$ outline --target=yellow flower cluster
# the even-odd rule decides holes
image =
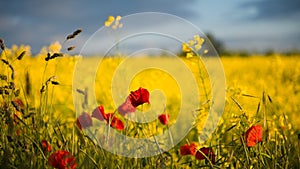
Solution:
[[[187,58],[190,58],[194,56],[195,52],[199,52],[202,47],[202,46],[204,42],[204,38],[202,38],[198,35],[195,35],[193,39],[188,41],[189,42],[184,42],[182,45],[182,50],[186,55]],[[204,50],[205,55],[208,51],[209,50]]]
[[[117,17],[111,16],[107,17],[109,18],[104,22],[105,27],[111,27],[113,29],[122,28],[123,26],[123,25],[121,22],[120,24],[121,16],[115,16]]]

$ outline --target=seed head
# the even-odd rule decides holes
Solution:
[[[74,47],[76,46],[70,46],[72,47],[68,47],[67,50],[70,51],[76,48]]]
[[[23,51],[17,58],[19,60],[21,60],[25,54],[26,52],[27,51]]]

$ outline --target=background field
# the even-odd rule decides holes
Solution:
[[[73,73],[78,57],[66,56],[45,62],[45,52],[33,57],[26,55],[21,61],[14,59],[19,51],[6,50],[8,58],[15,69],[15,84],[21,90],[20,96],[15,97],[23,100],[26,106],[25,112],[18,114],[21,121],[11,131],[5,122],[6,116],[2,113],[1,146],[2,165],[6,164],[7,159],[10,166],[43,168],[47,166],[47,153],[38,148],[40,140],[47,139],[52,146],[53,151],[59,149],[67,149],[76,157],[78,166],[85,168],[100,168],[104,167],[123,168],[130,166],[151,168],[159,165],[177,167],[207,167],[211,164],[195,160],[191,157],[179,157],[179,146],[185,144],[187,139],[190,142],[197,142],[208,113],[210,103],[206,98],[210,98],[210,82],[203,66],[199,70],[197,64],[197,58],[180,58],[193,72],[199,85],[201,100],[199,114],[193,128],[186,138],[171,150],[161,155],[150,158],[138,159],[125,158],[111,154],[93,144],[93,140],[86,135],[84,131],[79,130],[75,124],[77,116],[75,112],[72,96],[76,90],[72,87]],[[226,77],[226,105],[219,126],[211,136],[202,146],[210,146],[214,148],[217,155],[217,166],[226,167],[241,167],[244,159],[248,159],[248,167],[277,167],[284,161],[285,166],[299,166],[299,156],[297,139],[300,124],[298,116],[300,108],[299,102],[300,96],[300,67],[299,56],[287,56],[274,55],[269,57],[263,56],[256,56],[242,57],[238,56],[228,57],[221,57]],[[156,109],[163,111],[164,107],[171,116],[170,125],[175,124],[181,95],[177,84],[171,76],[161,71],[146,71],[140,73],[132,80],[128,90],[120,97],[124,99],[131,90],[136,90],[140,85],[152,91],[157,88],[162,89],[166,101],[166,105],[161,105]],[[116,69],[122,61],[122,58],[104,58],[99,66],[95,81],[95,92],[97,103],[105,106],[106,112],[112,112],[118,107],[113,101],[111,90],[112,78]],[[250,150],[245,150],[239,140],[241,134],[250,126],[257,123],[262,124],[265,130],[264,137],[267,141],[257,148]],[[156,120],[148,125],[150,133],[138,131],[134,133],[135,137],[148,136],[154,133],[162,133],[167,129]],[[54,75],[58,85],[49,85],[44,93],[40,94],[40,89],[47,79]],[[170,63],[175,58],[157,57],[155,62]],[[93,111],[95,103],[90,103],[81,110],[89,113]],[[5,64],[1,63],[1,75],[10,74]],[[4,96],[0,98],[3,105],[7,100],[15,98]],[[15,142],[22,140],[29,145],[25,148]],[[90,56],[87,61],[95,64],[96,58]],[[132,124],[128,131],[135,131],[137,126]],[[30,163],[20,163],[28,158],[32,158]],[[6,85],[6,80],[1,80],[1,86]],[[152,98],[154,103],[161,95],[157,94],[157,98]],[[12,131],[18,131],[23,133],[15,135]],[[8,151],[11,155],[9,159],[6,158]],[[150,62],[151,58],[146,58],[146,62]],[[1,58],[6,58],[2,52]],[[88,100],[92,97],[89,92]],[[178,70],[177,75],[183,71]],[[204,84],[200,79],[204,78]],[[156,112],[157,115],[164,112]],[[84,87],[79,89],[85,91]],[[260,156],[254,154],[259,152]],[[203,73],[199,77],[199,72]]]

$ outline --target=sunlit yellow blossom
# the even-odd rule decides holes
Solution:
[[[193,57],[193,53],[192,52],[188,52],[187,54],[186,52],[186,58],[189,58]]]
[[[196,41],[196,42],[200,40],[200,36],[198,35],[194,35],[194,41]]]
[[[206,48],[204,51],[204,54],[207,54],[208,52],[208,50]]]
[[[279,121],[279,125],[282,129],[283,128],[285,127],[284,118],[283,116],[280,116]]]
[[[288,130],[292,129],[292,125],[289,123],[287,127],[288,127]]]
[[[192,50],[188,44],[187,43],[183,43],[182,46],[182,51],[186,53],[193,51]]]
[[[116,18],[116,21],[120,21],[121,20],[121,16],[118,15]]]
[[[49,45],[48,50],[49,48],[49,52],[53,53],[57,53],[60,52],[61,48],[61,44],[57,41]]]
[[[106,20],[104,24],[107,28],[108,27],[113,23],[115,19],[114,16],[109,16],[107,20]]]
[[[195,46],[196,51],[198,51],[202,48],[202,44],[197,43]]]
[[[190,46],[194,46],[195,42],[196,41],[190,40],[188,42]]]

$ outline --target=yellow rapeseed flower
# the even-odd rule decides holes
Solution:
[[[188,52],[187,54],[186,52],[186,58],[189,58],[193,57],[193,53],[192,52]]]
[[[118,15],[116,18],[116,21],[120,21],[121,20],[121,16]]]
[[[195,46],[196,51],[198,51],[202,48],[202,44],[197,43]]]
[[[188,53],[192,51],[191,47],[186,43],[183,43],[182,46],[182,51],[186,53]]]
[[[114,16],[108,16],[108,18],[105,22],[104,25],[107,27],[109,27],[115,20]]]
[[[50,44],[48,48],[51,53],[59,53],[62,47],[60,43],[57,41],[55,42],[51,44]]]

